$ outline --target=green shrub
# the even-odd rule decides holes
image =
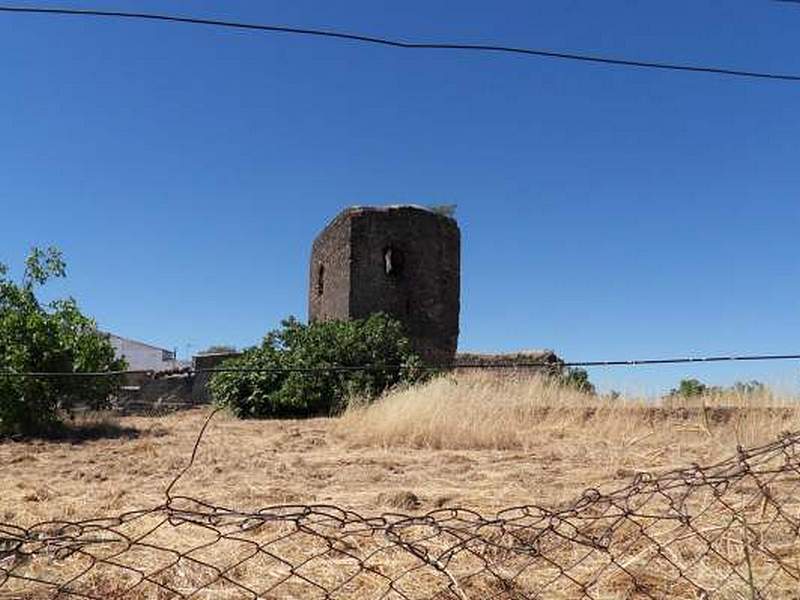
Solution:
[[[578,391],[593,395],[596,393],[595,387],[589,379],[588,373],[585,369],[569,367],[561,369],[560,378],[561,385],[572,388]]]
[[[718,386],[710,386],[695,378],[683,379],[679,382],[679,386],[670,390],[669,396],[674,397],[680,397],[689,398],[717,394],[724,393],[728,389]],[[735,391],[739,385],[738,383],[736,387],[730,389],[730,391]]]
[[[742,395],[755,395],[768,393],[768,389],[765,384],[757,380],[752,380],[744,382],[740,381],[735,382],[734,385],[730,388],[732,392]]]
[[[418,356],[413,353],[400,323],[381,313],[362,320],[317,322],[306,325],[292,317],[282,322],[281,328],[266,335],[261,346],[245,350],[241,356],[224,362],[221,367],[241,370],[216,373],[211,379],[210,388],[215,402],[230,409],[234,414],[242,418],[297,417],[337,414],[345,408],[348,400],[355,397],[373,399],[392,386],[420,381],[426,376]],[[329,367],[355,367],[370,364],[371,370],[313,371]],[[404,368],[382,368],[400,365]],[[257,373],[246,369],[262,369]]]
[[[121,370],[126,367],[124,360],[115,359],[114,350],[106,336],[97,331],[95,322],[81,313],[73,299],[69,298],[42,304],[36,297],[36,288],[51,279],[65,277],[65,264],[61,254],[55,247],[44,251],[34,247],[27,259],[22,281],[18,284],[7,278],[7,266],[0,264],[0,435],[46,433],[58,426],[60,413],[70,410],[78,401],[96,408],[102,407],[119,383],[118,377],[23,377],[3,375],[3,372],[21,373],[29,372],[65,373]]]
[[[689,379],[682,379],[679,383],[678,388],[673,388],[668,395],[688,398],[701,396],[707,393],[709,390],[708,386],[696,378],[691,378]]]
[[[443,204],[439,205],[429,205],[428,208],[430,211],[440,215],[445,216],[450,218],[454,218],[457,207],[457,204]]]
[[[710,386],[695,378],[681,380],[678,387],[670,390],[668,397],[682,397],[687,398],[727,393],[732,393],[742,395],[754,395],[767,393],[768,390],[765,384],[756,380],[746,381],[748,382],[737,381],[731,387],[715,386]]]

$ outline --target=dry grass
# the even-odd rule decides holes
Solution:
[[[623,485],[639,472],[711,463],[734,452],[737,444],[752,445],[772,440],[782,431],[800,429],[800,415],[794,408],[794,399],[765,392],[747,396],[732,394],[653,405],[642,400],[597,398],[556,387],[542,380],[475,374],[434,380],[424,386],[394,392],[372,405],[352,409],[340,419],[241,422],[219,413],[213,420],[195,463],[174,492],[205,499],[215,504],[253,509],[276,504],[328,504],[369,514],[397,511],[419,513],[457,505],[488,514],[515,504],[559,505],[578,497],[585,488],[613,489]],[[24,526],[50,519],[82,520],[163,503],[165,487],[187,460],[207,410],[195,410],[162,417],[124,417],[113,423],[103,422],[96,435],[61,440],[0,443],[0,521]],[[187,528],[170,530],[173,546],[200,544],[201,533]],[[299,537],[287,540],[282,552],[299,558],[310,542]],[[173,576],[190,588],[201,573],[185,568]],[[164,557],[140,556],[143,565],[156,570]],[[114,584],[102,578],[94,583],[97,594]],[[416,582],[422,590],[433,583]],[[209,598],[229,596],[204,594]]]
[[[441,377],[424,386],[392,392],[371,405],[353,406],[337,424],[336,430],[353,444],[368,447],[462,450],[478,449],[534,452],[545,447],[561,457],[576,456],[607,473],[612,465],[642,469],[659,469],[683,466],[692,462],[707,463],[734,452],[737,445],[750,446],[770,441],[782,432],[800,428],[800,413],[796,397],[778,395],[767,389],[748,394],[729,391],[692,398],[670,398],[655,402],[643,399],[594,396],[559,386],[544,378],[498,377],[483,372],[453,378]]]

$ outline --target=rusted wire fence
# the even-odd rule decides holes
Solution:
[[[84,521],[44,522],[27,528],[0,522],[0,599],[61,598],[400,599],[665,598],[800,599],[800,433],[792,433],[761,447],[739,450],[737,455],[712,466],[695,466],[654,476],[639,473],[629,485],[608,494],[590,489],[574,502],[553,508],[529,504],[486,516],[465,508],[448,508],[422,514],[361,515],[333,505],[284,505],[251,510],[220,506],[173,492],[180,477],[191,467],[198,444],[187,466],[169,486],[162,506]]]

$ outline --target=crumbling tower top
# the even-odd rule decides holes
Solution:
[[[401,321],[416,351],[429,363],[450,363],[455,356],[459,330],[460,290],[460,232],[456,221],[449,216],[418,206],[405,205],[380,207],[353,207],[345,210],[332,220],[314,241],[311,256],[309,282],[309,320],[364,318],[376,312],[384,312]]]

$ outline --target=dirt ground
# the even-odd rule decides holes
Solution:
[[[226,506],[254,508],[277,504],[331,504],[367,514],[397,510],[405,512],[425,511],[446,506],[468,507],[485,513],[519,504],[553,505],[577,497],[589,486],[609,490],[623,485],[639,470],[659,470],[700,462],[735,448],[735,440],[707,440],[704,432],[689,428],[683,432],[679,423],[664,423],[673,443],[665,444],[662,436],[641,435],[641,439],[601,439],[594,428],[549,431],[527,443],[525,449],[437,449],[364,446],[352,441],[335,418],[294,421],[238,421],[221,412],[213,418],[200,445],[195,463],[173,491]],[[55,441],[36,440],[0,443],[0,520],[25,526],[48,519],[76,520],[152,506],[163,502],[166,487],[188,462],[196,437],[210,409],[197,409],[160,417],[123,417],[91,427],[77,438]]]
[[[113,596],[141,600],[183,598],[355,599],[380,598],[697,598],[700,589],[717,590],[715,597],[797,598],[796,463],[780,441],[759,486],[743,475],[726,491],[686,475],[677,476],[678,487],[658,483],[638,500],[647,503],[639,516],[620,515],[588,488],[610,493],[631,483],[639,472],[660,473],[697,464],[709,466],[736,454],[737,446],[750,447],[776,440],[783,431],[800,431],[797,399],[771,394],[675,399],[660,404],[582,394],[547,382],[476,376],[457,379],[439,378],[421,387],[393,391],[372,404],[356,405],[336,419],[240,421],[223,412],[214,413],[198,446],[194,445],[212,409],[202,408],[164,416],[84,417],[60,440],[6,440],[0,444],[0,530],[10,532],[12,543],[0,548],[0,598],[40,600],[59,590],[99,599]],[[585,546],[596,530],[609,549]],[[175,502],[163,510],[167,487],[183,472],[170,492]],[[20,527],[27,528],[24,547],[13,546]],[[692,519],[676,522],[674,512],[678,506]],[[740,522],[759,530],[742,537]],[[447,567],[423,557],[447,556]]]

